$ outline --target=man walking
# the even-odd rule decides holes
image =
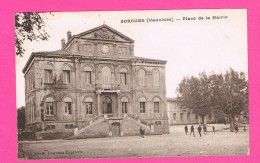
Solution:
[[[191,129],[191,131],[190,135],[193,133],[194,138],[195,137],[194,128],[193,124],[190,129]]]
[[[186,124],[185,127],[184,127],[186,135],[188,134],[188,128]]]
[[[200,124],[198,128],[197,127],[200,137],[202,136],[201,131],[202,129]]]

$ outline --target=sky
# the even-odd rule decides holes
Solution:
[[[134,40],[135,39],[134,56],[166,60],[166,93],[167,97],[177,97],[176,89],[183,77],[192,75],[197,76],[202,71],[209,73],[213,71],[217,73],[224,72],[231,67],[237,71],[248,72],[247,34],[247,11],[244,9],[212,9],[210,10],[162,10],[130,11],[97,11],[75,12],[52,12],[52,14],[45,14],[44,19],[46,24],[45,29],[50,36],[49,41],[25,41],[24,46],[26,51],[23,57],[16,57],[16,73],[17,107],[25,106],[25,91],[24,76],[22,70],[26,63],[32,52],[61,50],[61,39],[64,38],[67,42],[67,31],[71,31],[72,35],[78,34],[104,24],[104,23]],[[144,22],[121,23],[122,20],[127,20],[129,19],[143,19]],[[171,21],[164,21],[150,22],[151,19],[167,19]],[[219,19],[213,19],[216,15]]]

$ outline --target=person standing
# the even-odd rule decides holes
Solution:
[[[190,129],[191,131],[190,135],[193,133],[194,138],[195,137],[194,126],[192,125]]]
[[[186,135],[188,134],[188,128],[186,124],[185,127],[184,127]]]
[[[205,124],[203,124],[203,131],[204,135],[207,135],[207,128]]]
[[[140,129],[140,136],[143,137],[143,130],[141,126]]]
[[[215,128],[214,125],[212,126],[213,134],[215,132]]]
[[[238,131],[238,125],[236,123],[235,128],[235,133],[239,132]]]
[[[197,127],[200,137],[202,136],[201,131],[202,129],[200,124],[198,128]]]

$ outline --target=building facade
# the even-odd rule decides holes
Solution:
[[[175,125],[192,124],[197,124],[202,123],[202,121],[201,117],[192,112],[190,109],[182,109],[179,100],[178,102],[176,98],[167,98],[167,107],[168,121],[169,125]],[[204,117],[204,123],[214,123],[215,121],[215,119],[213,115],[211,114]]]
[[[129,135],[138,135],[141,127],[145,130],[147,134],[161,134],[169,132],[167,114],[167,106],[165,76],[165,69],[166,61],[138,57],[134,56],[134,41],[116,30],[104,24],[100,26],[82,33],[72,36],[70,31],[67,34],[67,40],[66,44],[64,39],[61,40],[62,49],[57,51],[32,53],[23,70],[25,75],[26,125],[26,131],[36,133],[39,137],[46,138],[52,134],[62,137],[71,136],[77,127],[78,131],[77,134],[81,136],[90,137],[120,136]]]

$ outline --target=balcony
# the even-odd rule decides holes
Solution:
[[[118,84],[96,84],[96,89],[109,90],[119,90],[120,89],[120,85]]]

